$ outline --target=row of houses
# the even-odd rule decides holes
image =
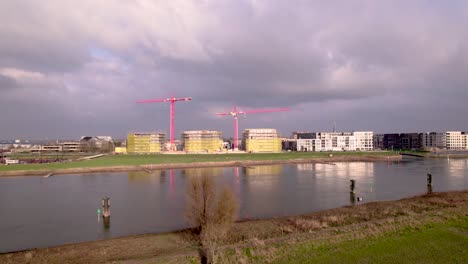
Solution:
[[[468,132],[456,131],[448,131],[444,132],[436,132],[414,133],[401,133],[379,134],[374,135],[374,149],[415,150],[423,149],[428,150],[468,150]]]

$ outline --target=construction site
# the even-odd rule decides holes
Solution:
[[[185,131],[181,134],[180,144],[177,144],[175,137],[175,103],[191,101],[192,97],[184,97],[180,98],[173,97],[169,98],[162,98],[137,101],[137,103],[170,103],[170,118],[169,122],[170,132],[169,142],[165,142],[165,133],[132,133],[128,135],[126,153],[159,153],[165,151],[169,151],[173,153],[180,151],[187,153],[213,153],[226,151],[225,145],[231,146],[231,144],[223,142],[222,133],[218,131],[201,130]],[[246,129],[243,134],[244,138],[242,145],[242,150],[249,152],[281,152],[281,141],[275,129]],[[289,111],[289,108],[264,109],[256,109],[245,111],[239,111],[235,105],[233,110],[228,112],[216,113],[219,116],[231,116],[234,120],[234,134],[232,150],[236,152],[239,151],[238,124],[238,116],[241,115],[276,112]],[[125,153],[125,149],[119,152]]]
[[[188,153],[209,153],[218,152],[223,150],[223,142],[222,133],[218,131],[198,130],[193,131],[187,131],[183,132],[181,136],[183,144],[182,145],[183,150]]]
[[[161,153],[164,149],[165,140],[166,134],[164,133],[151,132],[149,133],[131,133],[127,135],[126,152],[129,153]]]
[[[246,152],[250,152],[254,153],[259,152],[281,152],[282,147],[281,144],[281,139],[277,133],[276,129],[244,129],[243,136],[242,147]]]

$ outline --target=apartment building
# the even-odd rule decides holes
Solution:
[[[143,133],[132,133],[128,134],[126,143],[127,149],[127,153],[159,153],[163,151],[163,147],[165,142],[165,133],[149,132]]]
[[[434,148],[445,149],[446,147],[446,133],[444,132],[428,132],[424,133],[421,133],[420,135],[421,147],[424,148]]]
[[[449,150],[461,150],[466,149],[466,136],[465,132],[457,131],[448,131],[445,133],[446,139],[445,137],[446,145],[446,149]]]
[[[371,131],[360,131],[356,132],[352,132],[355,138],[355,149],[358,151],[372,151],[373,149],[373,132]]]
[[[188,131],[183,132],[182,136],[183,142],[183,149],[187,152],[195,153],[200,152],[210,152],[221,151],[224,147],[222,137],[222,133],[218,131],[198,130]]]
[[[281,139],[277,133],[276,129],[245,129],[243,133],[243,140],[242,144],[244,149],[248,152],[281,152]]]
[[[384,134],[374,134],[373,139],[374,149],[382,150],[385,149],[384,146],[383,142],[384,138]]]
[[[297,139],[296,142],[296,147],[297,151],[314,152],[318,151],[322,151],[322,147],[321,142],[323,141],[319,139]]]
[[[310,139],[297,139],[297,151],[365,151],[373,150],[373,132],[326,132],[314,133],[314,138]]]

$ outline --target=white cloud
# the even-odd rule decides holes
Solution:
[[[13,78],[18,81],[38,81],[46,79],[43,73],[31,71],[26,71],[21,69],[13,68],[0,68],[0,74]]]

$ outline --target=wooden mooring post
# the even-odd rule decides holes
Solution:
[[[432,193],[432,174],[428,173],[427,176],[427,193],[430,194]]]
[[[352,179],[350,181],[350,201],[351,205],[353,205],[354,206],[356,202],[356,198],[354,190],[355,188],[355,181],[356,180]]]
[[[110,217],[110,198],[106,196],[106,197],[102,199],[102,217],[105,219]]]
[[[106,197],[102,199],[102,210],[103,224],[105,229],[109,229],[110,225],[110,198],[106,196]]]

